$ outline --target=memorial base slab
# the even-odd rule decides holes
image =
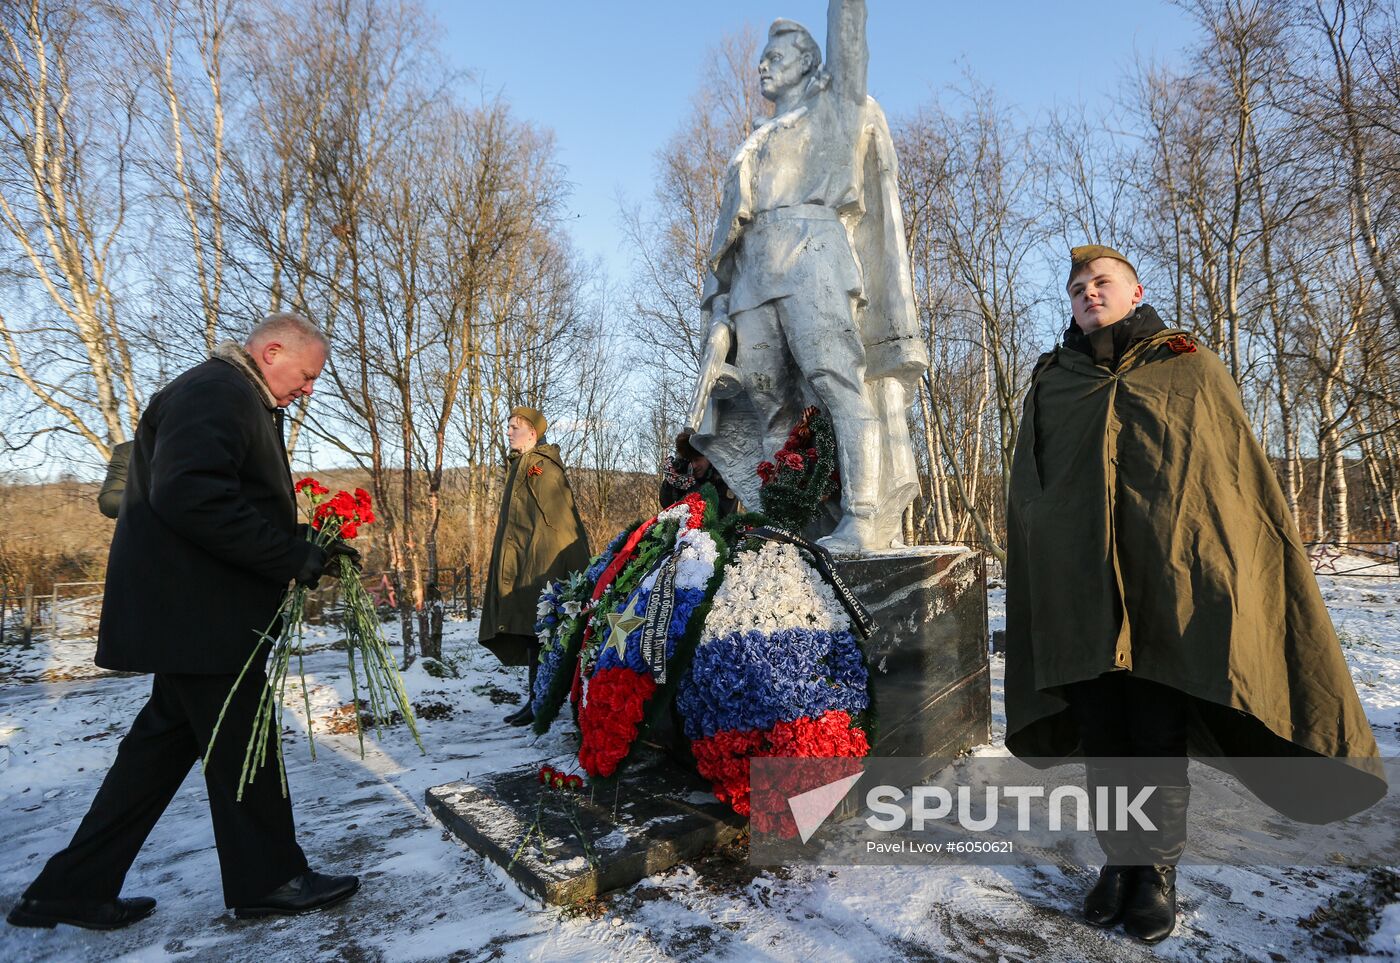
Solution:
[[[525,891],[550,904],[567,904],[629,885],[733,840],[746,828],[746,820],[714,798],[705,782],[662,756],[649,753],[625,772],[616,786],[593,794],[546,790],[538,783],[538,767],[529,766],[471,778],[427,789],[427,806],[450,832],[487,859],[500,865]],[[538,815],[541,833],[521,850],[521,842]]]

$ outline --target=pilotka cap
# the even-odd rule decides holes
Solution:
[[[1071,248],[1071,264],[1068,278],[1065,284],[1067,288],[1075,275],[1084,265],[1093,260],[1100,258],[1109,258],[1117,260],[1127,265],[1136,276],[1136,270],[1131,261],[1118,251],[1103,245],[1083,245]]]

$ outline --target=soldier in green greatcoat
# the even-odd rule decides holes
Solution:
[[[532,723],[531,698],[538,662],[539,648],[535,630],[538,600],[548,582],[586,568],[590,558],[586,532],[567,478],[558,447],[543,440],[548,423],[541,411],[521,406],[512,409],[507,428],[510,447],[501,506],[484,593],[479,638],[505,665],[528,665],[528,684],[523,707],[505,718],[510,725],[523,726]]]
[[[1185,331],[1168,327],[1143,300],[1143,288],[1131,263],[1118,251],[1095,245],[1073,249],[1068,286],[1073,318],[1060,346],[1040,358],[1027,393],[1013,461],[1008,507],[1006,704],[1008,749],[1044,765],[1082,752],[1090,790],[1145,778],[1137,763],[1147,759],[1153,834],[1097,833],[1108,861],[1083,905],[1086,921],[1104,927],[1122,920],[1129,933],[1150,943],[1170,935],[1176,922],[1176,863],[1184,850],[1189,793],[1187,757],[1304,757],[1329,766],[1329,799],[1305,799],[1294,783],[1231,767],[1260,799],[1287,816],[1320,823],[1357,813],[1386,793],[1376,746],[1298,533],[1269,460],[1251,431],[1237,387],[1219,358]],[[1108,759],[1134,757],[1132,776]]]

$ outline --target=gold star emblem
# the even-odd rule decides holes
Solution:
[[[645,624],[645,618],[637,615],[633,612],[630,604],[620,612],[609,613],[606,617],[610,627],[608,641],[604,649],[613,648],[617,651],[619,658],[625,661],[625,649],[627,637],[639,627]]]

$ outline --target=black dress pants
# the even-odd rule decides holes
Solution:
[[[1082,751],[1086,759],[1103,758],[1149,757],[1161,760],[1157,771],[1181,777],[1166,784],[1185,785],[1187,768],[1187,727],[1188,697],[1178,690],[1123,671],[1114,671],[1066,686],[1064,692],[1080,735]]]
[[[24,894],[26,898],[55,900],[82,899],[103,900],[119,896],[126,875],[149,834],[189,772],[205,752],[220,711],[237,676],[216,675],[155,674],[151,696],[119,746],[115,760],[69,845],[53,856]],[[309,868],[296,839],[290,800],[283,796],[272,742],[241,802],[237,801],[237,788],[254,716],[266,675],[249,670],[225,716],[205,775],[226,906],[250,904]]]
[[[1187,743],[1189,697],[1178,690],[1122,671],[1116,671],[1066,686],[1064,692],[1079,731],[1086,767],[1086,781],[1094,809],[1111,796],[1099,792],[1127,791],[1127,798],[1136,798],[1139,790],[1153,787],[1142,810],[1156,830],[1150,831],[1128,824],[1124,815],[1110,806],[1108,813],[1096,813],[1096,835],[1110,865],[1176,865],[1186,845],[1189,794]]]

